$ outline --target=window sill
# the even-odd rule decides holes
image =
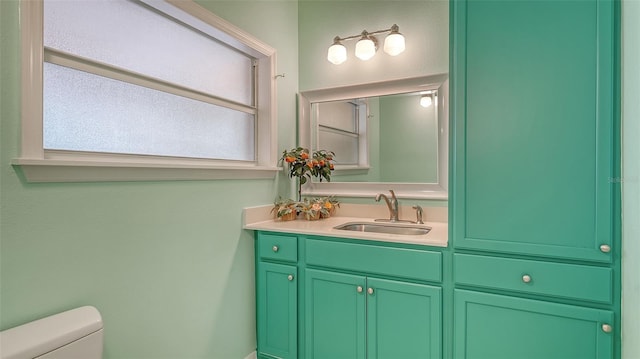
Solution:
[[[274,167],[244,166],[221,166],[189,164],[173,164],[127,162],[87,161],[48,159],[33,159],[19,158],[13,160],[12,164],[24,178],[28,182],[98,182],[121,181],[156,181],[238,179],[263,179],[274,178],[276,174],[282,168]]]
[[[367,174],[370,168],[367,164],[367,166],[349,165],[337,165],[334,171],[334,175],[361,175],[359,174],[365,175]]]

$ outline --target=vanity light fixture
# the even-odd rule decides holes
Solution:
[[[327,59],[332,63],[337,65],[346,61],[347,57],[347,52],[346,48],[341,42],[358,38],[355,49],[355,56],[365,61],[372,58],[375,54],[378,48],[377,43],[377,38],[373,35],[389,32],[384,42],[383,51],[392,56],[396,56],[405,50],[405,40],[403,35],[399,31],[398,25],[394,24],[391,28],[372,32],[368,32],[364,29],[361,34],[344,37],[335,36],[333,44],[328,49]]]

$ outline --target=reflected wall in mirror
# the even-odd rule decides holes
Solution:
[[[446,73],[430,76],[304,92],[300,93],[299,142],[301,146],[313,149],[324,149],[336,152],[336,169],[330,183],[311,182],[303,187],[303,195],[335,195],[355,197],[367,197],[392,189],[402,198],[447,199],[448,163],[448,83]]]
[[[438,133],[437,90],[424,91],[327,102],[311,103],[311,122],[316,131],[311,138],[311,147],[315,149],[330,149],[335,152],[336,172],[331,180],[338,182],[386,182],[431,183],[438,182]],[[345,169],[361,169],[361,171],[345,171]]]

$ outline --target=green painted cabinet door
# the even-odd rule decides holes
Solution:
[[[382,279],[368,278],[367,283],[367,359],[388,359],[441,358],[442,334],[441,305],[441,289],[430,286]]]
[[[609,359],[613,357],[613,334],[608,332],[613,325],[613,315],[611,311],[568,305],[462,290],[455,290],[454,339],[454,358],[459,359],[577,359]]]
[[[455,248],[475,249],[604,262],[611,262],[612,252],[606,251],[612,242],[612,200],[616,174],[614,142],[616,137],[615,22],[614,0],[555,1],[457,0],[451,2],[452,32],[451,106],[453,138],[452,174],[453,238]]]
[[[365,359],[366,355],[365,339],[366,331],[365,323],[366,299],[365,293],[366,279],[360,276],[309,269],[305,269],[305,311],[306,359],[334,359],[338,358]]]
[[[441,296],[441,288],[424,285],[309,269],[307,268],[305,282],[305,304],[306,358],[311,359],[327,358],[366,359],[441,358],[442,339]]]
[[[284,359],[297,357],[297,270],[295,266],[270,263],[258,262],[257,295],[258,355],[263,356],[270,356]]]

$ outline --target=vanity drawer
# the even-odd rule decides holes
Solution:
[[[297,237],[284,235],[258,233],[258,250],[259,258],[262,259],[277,260],[287,262],[297,262]]]
[[[612,270],[609,268],[592,266],[544,262],[538,261],[463,254],[454,254],[454,281],[459,284],[553,296],[557,297],[582,300],[609,304],[612,303]]]
[[[420,280],[440,282],[442,278],[442,260],[440,252],[426,251],[420,250],[338,242],[308,239],[306,243],[306,263],[309,265],[364,272],[368,274],[376,274],[394,276]]]

